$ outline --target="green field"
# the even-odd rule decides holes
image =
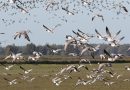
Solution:
[[[68,79],[63,81],[59,86],[56,86],[53,82],[52,84],[52,79],[56,77],[56,75],[54,75],[62,69],[60,68],[66,67],[67,64],[63,65],[63,64],[27,64],[16,64],[9,70],[5,70],[3,65],[0,66],[0,90],[130,90],[130,71],[125,70],[125,68],[123,68],[127,65],[130,66],[130,64],[128,63],[124,63],[120,64],[113,64],[112,69],[114,73],[116,73],[117,74],[113,77],[110,77],[110,76],[106,74],[106,76],[109,82],[114,82],[114,83],[108,86],[109,85],[104,84],[104,81],[101,81],[99,80],[94,83],[85,85],[77,85],[76,87],[76,83],[79,77],[80,77],[87,80],[86,77],[86,75],[91,73],[91,71],[93,68],[97,68],[99,66],[96,64],[91,64],[93,65],[86,64],[89,69],[90,70],[87,70],[83,68],[79,71],[81,72],[73,72],[69,74],[67,72],[66,74],[71,76],[73,78],[68,78]],[[22,74],[24,73],[22,69],[20,69],[20,66],[24,67],[26,69],[32,69],[32,71],[26,76],[30,76],[28,78],[24,80],[20,78],[24,77],[23,76]],[[16,80],[17,84],[9,85],[8,81],[6,80],[5,79],[5,78],[9,80],[18,79]],[[36,78],[31,82],[28,81],[31,80],[31,78]],[[118,80],[117,77],[119,75],[121,75],[121,78],[120,76]],[[12,65],[10,64],[6,64],[6,66]],[[5,75],[6,72],[9,75]],[[57,76],[60,77],[64,77],[62,76]],[[124,80],[128,80],[129,81],[124,81]],[[106,67],[105,69],[107,69]],[[18,73],[22,73],[20,74]]]

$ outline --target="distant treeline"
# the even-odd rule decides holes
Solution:
[[[20,52],[24,54],[22,55],[32,55],[33,50],[34,51],[37,51],[43,53],[43,55],[55,55],[53,54],[60,55],[68,55],[70,53],[74,53],[78,55],[80,53],[80,49],[79,48],[75,48],[72,46],[71,45],[68,47],[66,52],[63,50],[64,46],[65,45],[59,45],[53,44],[49,45],[50,47],[51,45],[51,49],[49,46],[48,48],[48,44],[42,45],[38,45],[36,46],[35,44],[31,43],[29,44],[28,44],[25,46],[7,45],[9,46],[4,47],[0,47],[0,55],[7,55],[11,52],[10,51],[14,53],[18,53]],[[102,54],[104,49],[106,49],[108,52],[118,54],[118,53],[123,54],[127,56],[130,56],[130,50],[127,49],[130,47],[130,44],[125,44],[121,45],[118,47],[112,47],[106,44],[99,44],[101,45],[99,50],[96,52],[95,51],[95,55],[97,55]],[[61,51],[57,53],[53,53],[52,51],[54,48],[54,50],[58,49],[62,49]],[[90,52],[86,52],[85,55],[90,55]],[[91,44],[92,46],[96,46],[98,44]]]

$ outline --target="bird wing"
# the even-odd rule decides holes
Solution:
[[[104,20],[103,16],[101,17],[103,22],[104,22]]]
[[[73,33],[77,35],[77,33],[76,32],[72,30]]]
[[[64,45],[64,50],[65,52],[68,46],[69,45],[76,40],[72,39],[71,40],[67,40]]]
[[[16,5],[18,8],[26,12],[27,14],[28,12],[28,11],[18,5]]]
[[[87,39],[80,34],[79,33],[72,30],[73,33],[77,35],[77,38],[79,36],[81,38]]]
[[[101,63],[103,64],[99,64],[98,70],[100,71],[102,69],[106,66],[105,63]]]
[[[62,50],[63,49],[56,49],[56,52],[58,52]]]
[[[47,26],[43,25],[44,28],[50,30]]]
[[[55,49],[53,47],[48,44],[46,46],[50,49]]]
[[[86,40],[87,40],[84,36],[77,32],[77,35],[82,38]],[[85,33],[84,35],[86,35]]]
[[[86,48],[82,49],[81,53],[80,51],[80,56],[82,56],[89,48],[90,47],[84,47]]]
[[[94,52],[91,52],[91,55],[94,60],[95,56]]]
[[[94,48],[96,49],[100,49],[98,48],[102,45],[98,45]]]
[[[58,27],[62,25],[61,24],[57,24],[53,29],[53,30]]]
[[[74,38],[70,35],[66,35],[66,39],[71,39]]]
[[[14,37],[14,39],[18,38],[16,37],[20,35],[18,34],[17,33]]]
[[[20,32],[19,37],[20,38],[22,34]]]
[[[102,37],[104,37],[97,31],[99,30],[95,29],[96,34],[97,34]]]
[[[101,18],[104,23],[104,20],[103,15],[97,14],[97,16]]]
[[[20,3],[23,4],[20,0],[16,0]]]
[[[4,77],[3,79],[7,81],[11,81],[10,80]]]
[[[106,33],[110,38],[111,36],[111,34],[107,26],[106,27]]]
[[[18,56],[22,55],[22,53],[17,53],[16,56]]]
[[[92,22],[95,18],[95,17],[94,15],[92,18]]]
[[[79,32],[83,34],[86,34],[84,32],[78,29],[78,33]]]
[[[25,40],[26,38],[29,42],[30,40],[30,39],[27,33],[24,34]]]
[[[104,48],[104,52],[107,56],[111,57],[111,56]]]
[[[122,6],[123,10],[126,12],[128,12],[127,8],[124,6]]]
[[[21,66],[20,65],[20,69],[24,70],[25,71],[27,70]]]
[[[9,55],[5,57],[4,60],[9,59],[7,58],[11,58],[11,55]]]
[[[68,10],[68,7],[64,8],[65,7],[61,7],[62,9],[63,10],[67,12],[67,14],[71,13],[69,14],[74,15],[74,13]]]
[[[44,24],[43,27],[47,30],[48,30],[53,33],[53,31],[46,26]]]
[[[118,43],[125,38],[124,36],[120,38],[117,42]]]
[[[115,34],[114,38],[115,38],[120,34],[121,30],[120,30]]]

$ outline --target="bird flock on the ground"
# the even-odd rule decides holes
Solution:
[[[77,48],[81,51],[80,52],[79,54],[75,53],[70,53],[67,55],[78,56],[79,56],[80,60],[78,65],[67,65],[67,66],[63,68],[52,77],[50,78],[52,82],[53,83],[57,86],[58,86],[63,82],[68,79],[73,79],[72,74],[75,73],[80,73],[80,69],[81,71],[83,67],[86,73],[87,72],[86,78],[78,77],[77,81],[74,86],[83,85],[90,85],[96,82],[97,81],[101,81],[105,84],[109,86],[115,83],[116,83],[116,81],[112,81],[107,78],[107,77],[111,78],[115,78],[119,79],[122,75],[119,74],[113,71],[112,64],[111,62],[113,62],[119,59],[124,57],[124,55],[122,54],[112,54],[105,49],[103,50],[103,54],[100,55],[101,60],[106,60],[109,62],[107,63],[98,63],[98,67],[94,69],[90,70],[89,65],[90,65],[91,68],[91,60],[82,58],[83,55],[88,51],[94,60],[95,59],[96,59],[94,54],[100,49],[100,45],[94,46],[90,44],[91,39],[96,38],[105,42],[111,47],[115,47],[119,48],[120,46],[120,42],[125,38],[124,36],[118,37],[121,32],[121,30],[120,30],[114,34],[108,29],[110,28],[106,26],[104,30],[106,34],[102,34],[103,32],[98,31],[100,30],[95,29],[95,34],[89,34],[79,29],[75,30],[71,30],[74,35],[66,35],[64,47],[63,49],[57,49],[50,47],[52,46],[47,45],[48,48],[51,49],[54,54],[56,54],[61,51],[64,50],[67,54],[67,50],[69,46],[74,46],[72,47]],[[14,16],[19,13],[26,14],[30,16],[32,15],[31,10],[41,7],[37,4],[40,4],[43,10],[43,12],[49,12],[47,13],[55,12],[53,15],[56,19],[57,17],[63,21],[67,22],[68,21],[65,16],[60,16],[57,14],[58,10],[62,12],[66,12],[67,15],[75,15],[79,13],[84,13],[84,9],[88,11],[88,15],[93,14],[91,19],[93,22],[96,18],[100,18],[104,23],[106,21],[105,20],[101,12],[101,11],[106,10],[111,11],[117,13],[117,15],[123,14],[124,15],[128,15],[128,10],[126,6],[124,5],[129,5],[130,3],[129,1],[124,1],[122,0],[118,2],[119,1],[113,0],[29,0],[31,1],[25,0],[26,1],[20,0],[4,0],[0,2],[0,12],[4,12],[5,13],[9,12],[11,16]],[[14,34],[14,40],[15,40],[22,37],[23,36],[29,43],[31,40],[28,34],[31,33],[31,30],[22,30],[24,31],[19,31]],[[28,74],[34,70],[30,69],[27,69],[22,66],[19,66],[20,69],[23,70],[23,73],[18,73],[22,76],[21,79],[30,81],[31,82],[35,80],[35,77],[32,77],[32,78],[28,80],[29,76]],[[13,63],[14,62],[20,59],[24,59],[24,56],[20,53],[15,53],[11,50],[11,54],[5,57],[3,60],[7,60],[7,59],[11,58]],[[43,55],[41,52],[33,51],[31,56],[28,56],[28,61],[32,60],[33,61],[38,61],[41,56]],[[44,28],[44,30],[53,34],[58,27],[63,26],[60,24],[58,24],[51,28],[51,27],[45,24],[42,24],[44,25],[40,25]],[[1,21],[6,24],[10,25],[15,23],[16,21],[12,19],[9,19],[1,18]],[[17,79],[9,80],[8,78],[4,77],[4,78],[8,83],[10,85],[18,84]],[[5,64],[1,64],[7,71],[11,69],[15,64],[7,66]],[[124,68],[129,71],[130,71],[130,67],[129,66],[125,66]],[[130,79],[125,79],[122,81],[129,81]],[[28,17],[23,20],[28,21]],[[90,64],[88,65],[84,64],[86,62]],[[4,75],[9,75],[6,73],[4,73]],[[19,23],[23,21],[21,20],[20,19]],[[0,33],[1,34],[6,34],[4,33]],[[100,13],[95,13],[98,12]]]

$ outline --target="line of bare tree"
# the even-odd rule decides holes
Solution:
[[[0,47],[0,55],[8,55],[10,52],[11,51],[14,53],[18,53],[20,52],[24,54],[25,55],[31,55],[33,51],[37,51],[43,53],[45,55],[54,55],[54,52],[53,54],[52,49],[62,49],[61,51],[56,54],[58,55],[66,55],[70,53],[76,53],[78,55],[80,52],[81,51],[77,48],[72,47],[74,46],[70,46],[68,47],[66,52],[64,52],[63,47],[64,49],[64,45],[60,45],[52,44],[48,46],[52,46],[51,47],[50,49],[47,45],[49,44],[41,45],[36,46],[35,44],[31,43],[29,44],[28,44],[25,46],[16,46],[15,44],[11,45],[7,45],[6,47]],[[117,54],[118,53],[126,55],[126,56],[130,56],[130,50],[127,49],[130,47],[130,44],[124,44],[119,46],[121,47],[117,47],[113,48],[106,44],[99,44],[101,45],[100,49],[96,52],[95,51],[95,55],[97,55],[102,54],[104,49],[106,49],[108,52]],[[89,51],[88,53],[87,51],[85,55],[89,55]],[[95,46],[98,44],[92,44],[91,45]]]

